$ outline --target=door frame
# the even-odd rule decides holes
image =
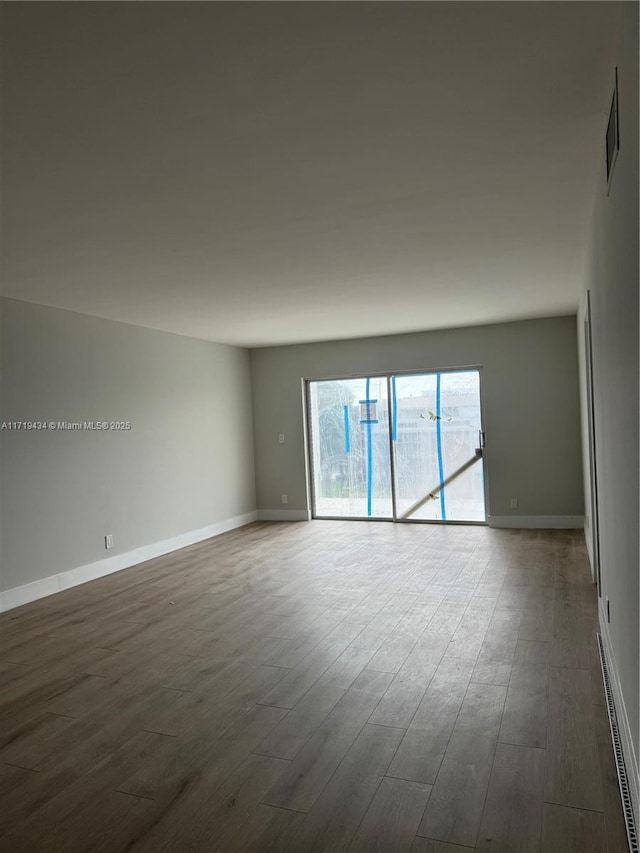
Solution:
[[[303,378],[304,388],[304,419],[307,425],[306,434],[306,445],[305,452],[308,471],[308,478],[311,516],[311,520],[337,520],[375,522],[395,522],[393,500],[391,517],[383,516],[331,516],[327,515],[317,516],[316,509],[314,484],[313,443],[313,429],[311,415],[311,408],[310,385],[314,382],[324,382],[373,378],[384,378],[390,375],[386,372],[373,372],[365,374],[361,373],[327,377]],[[389,412],[389,400],[387,400],[387,409]]]
[[[590,291],[587,289],[584,321],[585,371],[589,467],[589,484],[591,511],[590,527],[591,549],[593,579],[597,586],[598,596],[602,597],[601,567],[600,560],[599,515],[596,444],[596,434],[593,369],[593,351],[591,306]]]
[[[334,376],[303,377],[304,394],[305,450],[308,472],[308,489],[311,518],[315,520],[377,521],[414,524],[431,524],[449,526],[463,525],[472,526],[489,526],[490,511],[489,498],[488,456],[487,452],[483,365],[474,364],[456,367],[406,369],[391,371],[374,371],[367,373],[345,374]],[[395,465],[391,426],[392,420],[392,408],[391,379],[395,376],[410,376],[424,374],[453,373],[476,370],[479,376],[480,413],[483,442],[483,476],[485,521],[462,521],[456,520],[399,518],[397,514],[395,486]],[[368,378],[387,378],[387,403],[389,431],[392,513],[391,517],[371,516],[317,516],[316,511],[314,488],[314,471],[313,460],[310,386],[313,382],[346,380]]]

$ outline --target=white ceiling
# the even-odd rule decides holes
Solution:
[[[372,335],[571,313],[577,308],[595,178],[601,179],[602,139],[612,81],[610,64],[619,4],[606,2],[312,3],[3,3],[4,33],[4,295],[196,337],[251,346]]]

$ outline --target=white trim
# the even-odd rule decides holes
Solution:
[[[257,516],[259,521],[311,521],[311,514],[309,510],[290,510],[268,509],[258,510]]]
[[[595,568],[593,556],[593,550],[592,546],[593,542],[592,537],[592,532],[590,528],[590,520],[588,515],[585,515],[584,526],[584,530],[585,544],[589,561],[590,569],[593,583],[597,583],[597,579],[595,575]]]
[[[606,618],[606,609],[605,598],[600,598],[599,603],[599,623],[604,646],[609,675],[621,744],[629,786],[631,790],[631,797],[635,815],[636,823],[640,817],[640,775],[637,756],[635,752],[631,729],[622,690],[619,679],[618,670],[609,634],[609,628]]]
[[[572,516],[545,516],[541,515],[537,516],[524,516],[520,515],[498,516],[493,515],[488,517],[487,522],[490,527],[501,528],[520,528],[543,529],[583,529],[584,525],[584,516],[580,515]]]
[[[59,573],[24,585],[0,592],[0,613],[74,586],[90,581],[180,549],[250,523],[257,520],[258,513],[254,511],[242,515],[222,520],[206,527],[186,532],[171,538]]]

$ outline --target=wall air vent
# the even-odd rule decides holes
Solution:
[[[626,770],[613,695],[604,645],[601,634],[597,634],[597,639],[605,692],[615,762],[622,802],[623,813],[627,834],[629,849],[629,853],[639,853],[639,842],[637,833],[630,786]]]
[[[619,150],[620,145],[619,140],[619,128],[618,81],[617,68],[615,68],[615,76],[614,91],[612,97],[606,134],[605,146],[606,152],[606,175],[608,188],[610,189],[613,171]]]

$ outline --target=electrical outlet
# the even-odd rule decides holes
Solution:
[[[281,497],[281,501],[283,505],[289,504],[288,503],[288,498],[287,494],[282,494]]]
[[[108,534],[106,535],[105,536],[105,549],[109,549],[113,548],[113,536],[112,534]]]
[[[518,500],[516,497],[512,497],[511,499],[510,497],[510,508],[513,510],[518,508]]]
[[[284,444],[285,442],[285,434],[279,434],[278,439],[278,440],[280,444]]]

